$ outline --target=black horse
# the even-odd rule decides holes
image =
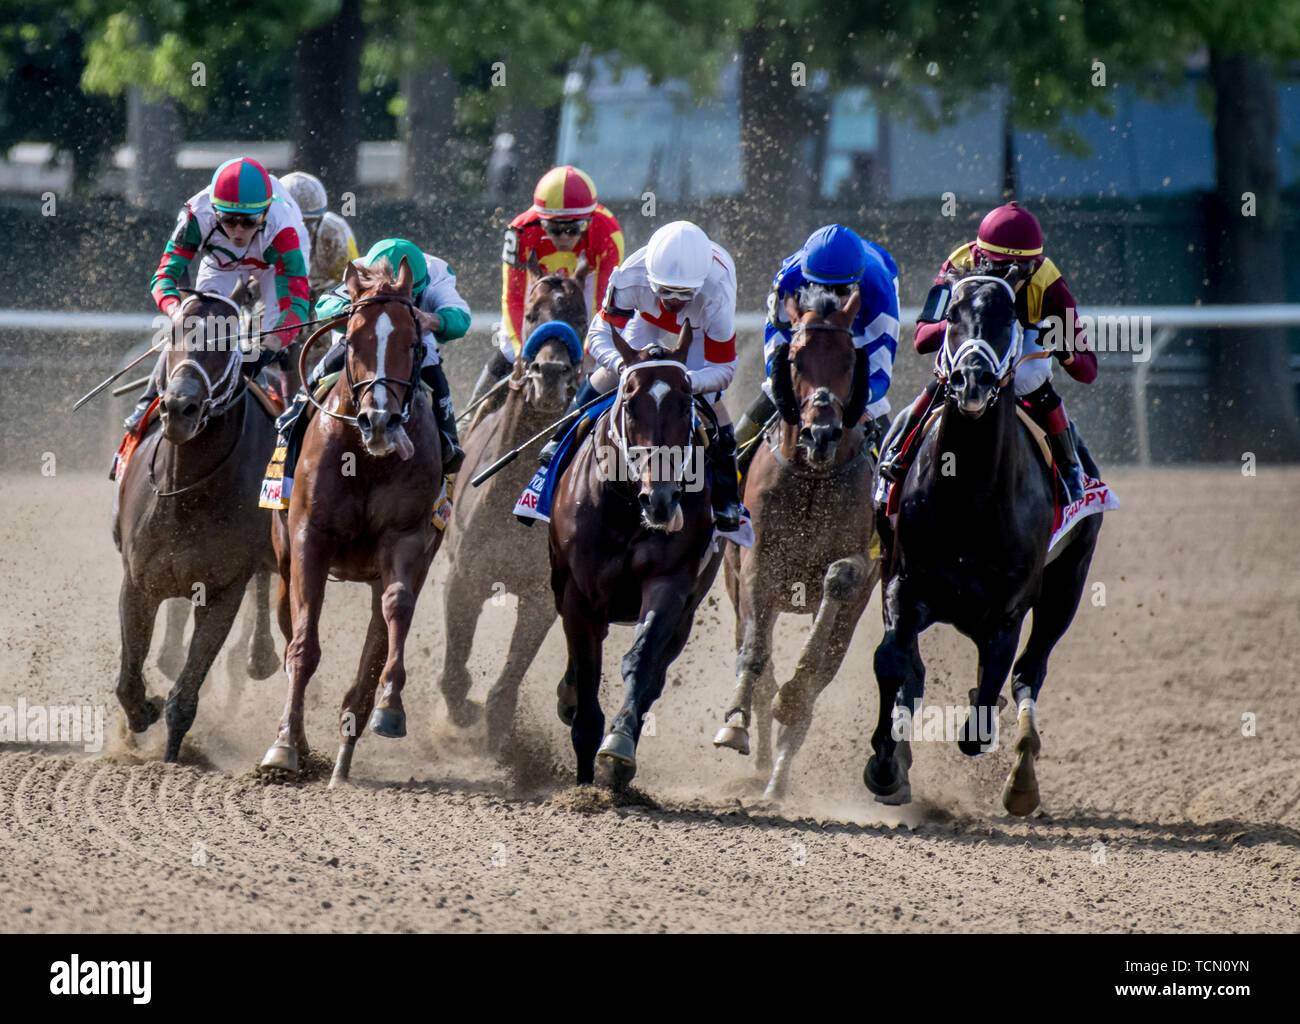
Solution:
[[[917,637],[934,622],[950,623],[976,643],[979,653],[978,681],[957,740],[962,752],[973,757],[995,746],[999,694],[1015,658],[1011,692],[1019,707],[1015,763],[1003,789],[1002,803],[1013,815],[1026,816],[1040,804],[1033,762],[1042,749],[1035,721],[1035,705],[1046,675],[1049,655],[1075,615],[1101,525],[1100,514],[1083,520],[1048,554],[1054,519],[1054,483],[1031,435],[1017,422],[1016,403],[1010,387],[1022,340],[1014,306],[1015,272],[1006,280],[978,276],[955,280],[939,374],[947,390],[938,426],[926,435],[899,495],[897,524],[888,557],[884,603],[885,633],[873,659],[880,695],[879,717],[863,781],[882,803],[908,802],[911,724],[923,693],[925,672]],[[1023,652],[1015,659],[1022,621],[1032,608],[1034,624]],[[1097,467],[1086,457],[1084,467],[1096,477]]]

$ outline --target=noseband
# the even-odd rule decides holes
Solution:
[[[359,409],[362,398],[380,384],[405,388],[400,419],[401,424],[407,423],[411,412],[412,400],[418,388],[420,371],[425,353],[423,334],[415,314],[416,306],[413,300],[394,295],[376,295],[363,298],[349,304],[343,312],[325,322],[308,340],[300,352],[299,361],[300,378],[305,382],[308,378],[305,366],[307,352],[327,332],[346,322],[362,307],[375,304],[396,303],[404,305],[411,317],[415,333],[415,340],[412,344],[412,371],[409,380],[379,375],[359,382],[353,379],[349,360],[345,356],[344,373],[353,406]],[[353,426],[358,426],[357,417],[341,414],[326,408],[308,391],[308,399],[319,411],[337,420]],[[349,334],[345,339],[345,346],[350,351],[351,339]]]

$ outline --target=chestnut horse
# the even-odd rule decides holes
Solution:
[[[303,723],[304,693],[320,661],[319,620],[327,576],[371,584],[371,618],[355,680],[343,700],[340,715],[340,744],[330,786],[346,781],[359,734],[366,724],[379,736],[405,736],[405,715],[400,695],[406,680],[404,649],[418,595],[443,534],[432,525],[434,506],[442,485],[441,444],[431,406],[417,390],[424,345],[414,314],[411,269],[403,258],[395,279],[386,262],[366,269],[349,263],[344,278],[352,304],[333,324],[346,323],[347,354],[343,372],[305,433],[290,508],[273,513],[273,539],[280,572],[278,618],[287,642],[284,668],[289,679],[287,700],[276,738],[261,765],[296,772],[307,749]]]
[[[202,338],[189,335],[167,349],[165,390],[161,397],[159,426],[150,426],[119,478],[113,513],[113,539],[122,556],[124,573],[119,602],[122,648],[116,690],[131,732],[144,732],[161,714],[161,700],[148,698],[141,669],[149,649],[159,602],[169,598],[188,598],[196,621],[187,656],[166,702],[167,739],[164,760],[174,762],[197,711],[199,690],[239,610],[249,579],[275,565],[263,512],[257,505],[260,476],[274,444],[274,425],[244,386],[236,307],[222,295],[192,292],[182,306],[188,333],[203,325]]]
[[[667,670],[687,642],[696,609],[712,584],[722,557],[714,543],[708,469],[696,465],[694,402],[686,360],[693,333],[688,322],[671,351],[654,344],[638,352],[614,330],[612,339],[624,365],[614,403],[595,423],[556,485],[550,520],[551,583],[567,641],[568,667],[559,688],[559,717],[570,726],[579,783],[593,783],[598,752],[615,786],[625,786],[636,773],[636,748],[645,715],[662,692]],[[626,698],[602,743],[605,722],[598,698],[604,640],[611,622],[636,623],[635,641],[621,662]]]
[[[748,754],[751,706],[757,685],[758,768],[763,772],[771,762],[769,733],[772,714],[778,719],[777,755],[764,798],[780,800],[787,789],[791,764],[809,729],[814,701],[839,670],[857,624],[879,577],[879,561],[869,554],[874,533],[871,492],[874,469],[869,444],[858,422],[868,398],[865,374],[855,395],[855,364],[859,356],[853,345],[851,326],[861,298],[855,290],[842,307],[833,292],[813,286],[787,300],[787,311],[794,328],[789,353],[774,366],[775,390],[783,421],[757,449],[743,484],[743,500],[750,512],[756,541],[748,550],[729,541],[725,556],[727,587],[736,612],[737,684],[715,744]],[[792,678],[781,687],[769,709],[775,684],[770,654],[772,630],[779,612],[815,613],[814,620]]]
[[[1045,678],[1049,655],[1072,621],[1084,586],[1103,516],[1085,518],[1048,553],[1054,522],[1054,483],[1035,443],[1018,419],[1012,381],[1021,346],[1014,299],[1015,270],[1005,279],[975,275],[955,280],[938,372],[945,385],[939,424],[923,438],[909,473],[900,484],[897,526],[886,555],[885,634],[873,657],[881,703],[863,781],[883,804],[910,801],[911,738],[923,693],[925,673],[918,646],[918,635],[934,622],[947,622],[974,641],[979,651],[977,685],[970,692],[970,710],[956,740],[961,751],[972,757],[996,746],[999,698],[1009,670],[1019,713],[1014,762],[1003,789],[1002,804],[1012,815],[1027,816],[1040,804],[1034,763],[1042,748],[1036,725],[1036,703]],[[1031,609],[1034,621],[1023,652],[1015,658],[1023,621]],[[1090,475],[1097,476],[1096,466],[1084,464]]]
[[[508,593],[518,596],[517,615],[507,658],[486,699],[487,744],[490,752],[497,755],[513,721],[520,684],[556,618],[553,602],[544,596],[548,570],[548,553],[541,535],[523,535],[512,513],[513,502],[536,471],[530,460],[517,459],[480,488],[465,488],[454,503],[445,556],[451,560],[444,594],[445,650],[440,685],[452,723],[464,729],[482,718],[484,707],[466,698],[472,683],[467,664],[485,599]],[[581,380],[581,367],[562,340],[545,340],[530,360],[522,355],[515,361],[504,403],[478,415],[465,441],[466,458],[460,477],[467,480],[563,415]],[[587,313],[581,279],[549,274],[537,280],[530,291],[524,316],[525,340],[542,322],[561,321],[572,327],[579,341],[586,335]]]

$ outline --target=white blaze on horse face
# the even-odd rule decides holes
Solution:
[[[664,397],[672,391],[671,386],[663,381],[656,381],[648,391],[653,398],[658,409]]]
[[[386,346],[394,326],[387,312],[382,312],[375,322],[374,328],[376,339],[376,366],[375,377],[381,379],[386,376]],[[378,383],[373,390],[374,402],[378,408],[384,408],[386,399],[386,386],[382,383]]]

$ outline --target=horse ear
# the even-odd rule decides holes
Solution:
[[[845,326],[850,325],[860,309],[862,299],[860,288],[854,288],[849,296],[841,308],[840,314]]]
[[[591,269],[590,263],[587,256],[587,252],[583,251],[578,256],[573,274],[573,278],[581,285],[585,285],[585,280]]]
[[[799,322],[802,317],[802,312],[800,309],[797,296],[793,294],[786,296],[783,304],[788,320],[791,324],[795,324]]]
[[[669,354],[675,360],[685,363],[693,340],[693,330],[690,320],[685,320],[679,334],[677,344]]]
[[[1024,275],[1025,269],[1023,264],[1016,262],[1008,272],[1004,279],[1014,292],[1016,286]]]
[[[629,345],[614,326],[610,323],[610,328],[613,344],[625,366],[632,365],[640,360],[640,352]]]
[[[537,278],[545,276],[545,270],[540,261],[535,250],[530,250],[525,264],[528,272],[532,277]]]
[[[406,257],[404,255],[400,261],[396,278],[397,287],[400,292],[409,297],[413,294],[413,285],[414,275]]]
[[[344,276],[344,282],[351,300],[355,303],[360,298],[362,290],[359,274],[355,263],[349,261],[346,266]]]

